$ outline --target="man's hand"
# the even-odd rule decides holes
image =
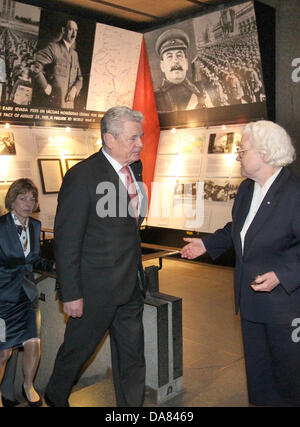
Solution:
[[[49,84],[48,83],[45,89],[45,93],[49,96],[52,92],[52,86]]]
[[[66,97],[66,102],[73,102],[77,94],[77,90],[75,86],[74,85],[68,93]]]
[[[271,292],[280,282],[275,273],[273,272],[269,272],[262,274],[255,277],[254,281],[250,283],[251,288],[255,291],[266,292]]]
[[[83,298],[80,299],[68,302],[63,303],[63,309],[64,313],[73,318],[78,318],[82,317],[83,311]]]
[[[196,238],[184,238],[183,240],[189,243],[181,249],[181,256],[182,258],[193,259],[202,255],[206,252],[206,249],[203,243],[202,239]]]

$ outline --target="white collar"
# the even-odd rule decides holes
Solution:
[[[263,186],[260,186],[256,181],[255,184],[256,189],[259,189],[263,195],[264,196],[265,196],[267,192],[279,174],[282,169],[282,167],[272,175],[268,179]]]
[[[24,228],[25,226],[25,230],[28,226],[29,219],[28,216],[25,220],[25,222],[24,226],[22,225],[14,211],[12,211],[11,213],[12,219],[13,217],[14,222],[16,225],[20,225]]]
[[[72,47],[73,43],[69,43],[65,40],[63,38],[63,41],[65,45],[66,46],[68,51],[70,51],[71,47]]]
[[[102,151],[103,153],[112,166],[118,174],[119,174],[121,170],[123,167],[119,162],[112,157],[105,151],[104,147],[103,146]]]

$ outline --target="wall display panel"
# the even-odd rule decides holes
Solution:
[[[140,52],[142,38],[142,34],[137,33],[98,23],[96,27],[92,64],[90,76],[89,89],[87,104],[87,109],[92,110],[105,111],[110,108],[117,105],[125,105],[132,107],[135,88]]]
[[[90,130],[87,133],[86,137],[87,139],[88,147],[91,153],[95,153],[95,152],[99,151],[102,146],[102,141],[100,135],[98,130],[98,132]]]
[[[233,123],[261,118],[267,118],[266,95],[264,86],[254,4],[250,1],[229,7],[207,14],[180,22],[145,34],[145,38],[161,128],[168,128],[174,126],[194,126],[213,125],[223,123]]]
[[[62,182],[63,174],[62,164],[60,159],[38,159],[38,162],[41,180],[43,192],[45,194],[51,194],[58,193]]]
[[[32,163],[30,159],[22,159],[6,156],[0,156],[0,182],[12,182],[23,177],[32,178]]]
[[[14,134],[11,132],[0,131],[0,155],[14,155],[16,154],[16,150],[14,138]]]
[[[190,179],[185,178],[175,179],[158,177],[152,185],[152,194],[147,225],[177,229],[198,229],[203,225],[204,219],[204,205],[201,203],[203,195],[203,182],[199,182],[197,176]]]
[[[1,184],[0,182],[0,216],[2,215],[6,212],[5,207],[5,199],[9,186],[9,184]]]
[[[67,170],[66,159],[70,168],[76,160],[85,158],[93,154],[99,150],[100,132],[94,129],[71,129],[71,132],[66,132],[66,128],[47,128],[23,126],[11,126],[10,129],[2,129],[3,133],[12,134],[15,143],[16,155],[0,155],[0,210],[4,208],[4,198],[9,185],[15,180],[21,178],[31,178],[39,190],[39,200],[40,212],[34,214],[34,216],[41,221],[44,228],[52,229],[54,225],[54,219],[57,206],[57,192],[52,192],[44,193],[42,183],[38,159],[45,161],[56,159],[54,166],[54,176],[57,177],[55,186],[50,181],[50,186],[54,186],[56,191],[60,185],[61,177]],[[50,144],[46,149],[45,145],[41,145],[39,151],[37,148],[37,139],[41,138],[41,140],[48,144],[47,140],[55,135],[63,137],[74,138],[77,142],[72,143],[74,151],[70,152],[84,152],[86,155],[72,154],[68,155],[62,143],[56,152],[54,146]],[[62,170],[61,173],[58,161],[59,159]],[[47,183],[47,188],[49,191],[49,186]]]
[[[82,161],[84,159],[80,159],[76,158],[77,159],[65,159],[66,170],[67,170],[74,166],[78,163]]]
[[[232,125],[225,129],[221,126],[217,127],[162,131],[158,149],[160,153],[160,143],[164,148],[168,146],[168,134],[171,148],[175,146],[174,141],[177,141],[177,154],[159,154],[157,160],[156,165],[147,225],[159,227],[206,232],[213,232],[230,220],[232,205],[242,178],[240,172],[240,164],[236,159],[236,151],[241,141],[242,125]],[[185,156],[181,153],[190,153]]]
[[[80,130],[72,129],[46,128],[38,128],[33,130],[36,153],[39,156],[58,156],[56,155],[65,156],[86,156],[88,153],[88,142]]]
[[[73,127],[88,128],[98,127],[104,111],[111,106],[118,104],[132,106],[142,35],[137,33],[101,24],[76,16],[66,14],[10,0],[0,0],[0,120],[18,124],[36,124],[44,126],[56,126],[65,125]]]

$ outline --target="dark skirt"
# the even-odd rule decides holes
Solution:
[[[18,302],[14,303],[0,301],[0,350],[2,350],[22,346],[24,342],[32,338],[38,337],[36,313],[37,307],[37,300],[31,302],[21,287],[20,296]]]

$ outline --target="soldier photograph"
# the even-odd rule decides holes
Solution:
[[[189,49],[190,41],[188,36],[182,29],[174,28],[163,32],[158,38],[155,44],[155,50],[160,59],[160,68],[164,76],[160,86],[155,92],[158,111],[174,111],[191,110],[199,107],[203,93],[187,77],[187,73],[189,66],[187,51]]]
[[[95,26],[83,19],[76,18],[61,13],[49,12],[43,10],[41,15],[39,37],[38,45],[34,55],[34,59],[32,67],[33,89],[33,104],[37,106],[51,107],[57,109],[67,109],[84,110],[86,106],[86,102],[88,86],[88,77],[92,58],[92,54]]]
[[[167,28],[152,31],[145,34],[145,39],[150,66],[157,107],[161,123],[166,126],[186,124],[190,122],[197,123],[209,118],[213,123],[220,112],[220,108],[229,108],[235,105],[241,105],[244,112],[254,108],[249,104],[265,102],[266,98],[263,82],[262,71],[254,6],[250,1],[242,4],[183,21]],[[198,112],[194,110],[203,110]]]

